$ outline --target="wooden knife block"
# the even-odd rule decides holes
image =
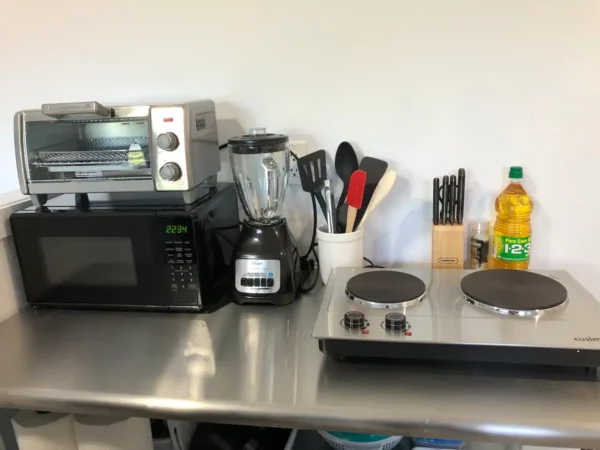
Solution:
[[[437,269],[464,269],[464,257],[465,249],[464,226],[456,224],[452,225],[434,225],[432,233],[432,268]]]

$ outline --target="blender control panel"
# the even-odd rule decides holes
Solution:
[[[280,288],[280,260],[256,259],[236,259],[235,281],[236,289],[239,293],[258,294],[268,294],[278,292]]]

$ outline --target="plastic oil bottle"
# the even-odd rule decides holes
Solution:
[[[509,172],[510,183],[495,200],[496,220],[494,224],[490,266],[495,269],[515,269],[524,270],[528,268],[531,249],[531,215],[533,207],[533,202],[521,184],[523,173],[522,167],[512,166]]]

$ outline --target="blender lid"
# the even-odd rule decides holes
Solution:
[[[232,152],[239,154],[249,154],[270,153],[287,150],[283,147],[278,149],[273,147],[290,141],[288,135],[267,133],[265,128],[254,128],[250,130],[249,134],[235,137],[229,139],[228,142]]]

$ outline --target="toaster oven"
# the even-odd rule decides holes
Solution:
[[[187,192],[186,203],[193,203],[198,198],[192,194],[203,182],[213,179],[220,169],[220,161],[214,101],[205,100],[187,103],[144,106],[104,106],[97,102],[45,104],[38,110],[21,111],[16,114],[14,124],[16,157],[21,191],[32,196],[35,206],[44,206],[48,194],[136,192]]]

